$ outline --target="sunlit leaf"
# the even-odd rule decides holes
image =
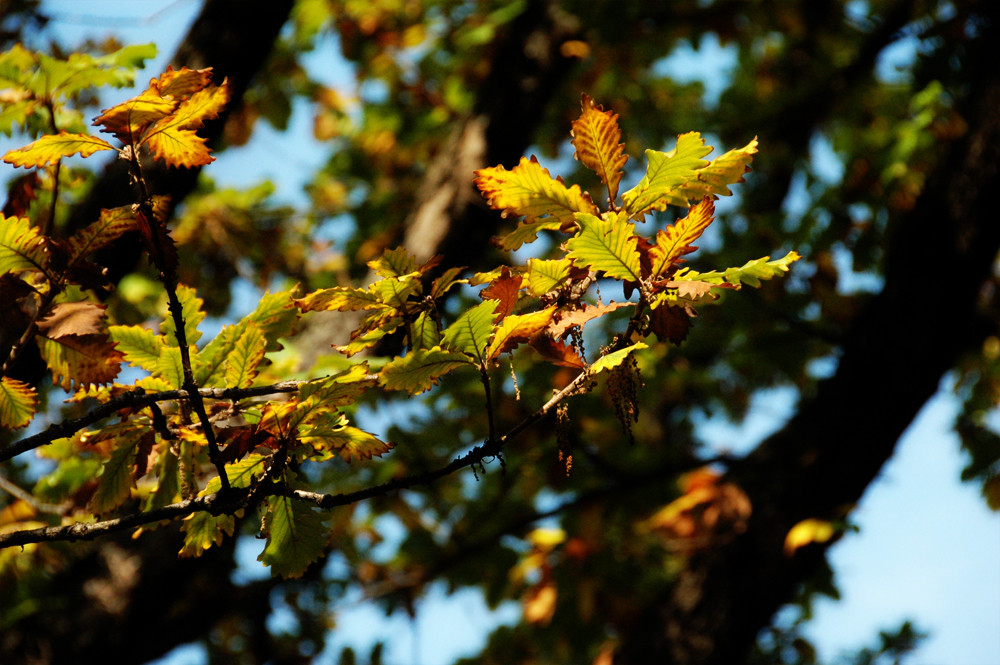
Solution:
[[[642,349],[649,348],[644,342],[637,342],[635,344],[603,356],[590,365],[589,370],[593,375],[605,370],[613,368],[619,365],[633,352]]]
[[[567,255],[576,265],[589,269],[603,272],[609,277],[640,282],[640,259],[633,224],[628,223],[626,215],[614,215],[608,221],[591,215],[581,214],[577,218],[582,227],[580,233],[566,242]]]
[[[676,276],[676,280],[684,280],[699,281],[717,284],[725,282],[739,288],[743,283],[755,287],[759,287],[761,280],[766,280],[778,277],[788,272],[790,264],[802,258],[798,253],[791,251],[782,258],[771,261],[769,256],[750,261],[738,268],[730,268],[724,271],[715,271],[704,273],[700,273],[693,271],[681,271]]]
[[[102,131],[112,134],[120,141],[127,145],[139,141],[144,131],[151,125],[173,112],[177,105],[175,100],[163,98],[156,90],[147,90],[139,95],[105,110],[95,120],[93,125],[103,127]]]
[[[235,520],[232,515],[226,514],[216,516],[206,512],[196,512],[182,521],[182,530],[185,534],[183,546],[177,555],[182,558],[191,557],[197,557],[213,546],[221,544],[226,536],[232,536],[235,526]]]
[[[415,394],[428,390],[435,385],[440,377],[455,369],[473,364],[469,356],[461,352],[434,347],[430,349],[414,349],[404,356],[395,358],[384,366],[379,374],[379,383],[390,390],[402,390]]]
[[[597,174],[608,187],[610,201],[614,201],[617,196],[620,183],[628,156],[624,154],[624,144],[620,143],[621,131],[618,125],[618,116],[610,111],[605,111],[584,93],[582,97],[582,113],[579,119],[572,123],[572,143],[575,149],[574,157]]]
[[[90,509],[95,513],[105,513],[121,505],[130,495],[131,489],[136,486],[133,474],[135,460],[141,438],[145,436],[152,436],[152,432],[144,429],[133,428],[122,430],[115,440],[115,447],[104,464],[98,482],[98,486],[90,502]]]
[[[109,336],[116,344],[116,349],[123,354],[125,362],[150,372],[155,371],[164,344],[162,338],[156,335],[152,330],[139,326],[109,326]]]
[[[838,531],[831,522],[814,518],[809,518],[799,522],[788,531],[784,543],[784,551],[787,556],[792,556],[799,548],[812,543],[825,543],[835,536]]]
[[[506,316],[498,326],[486,354],[486,359],[492,359],[500,354],[514,349],[518,345],[528,341],[547,327],[552,320],[556,307],[552,306],[543,310],[526,314]]]
[[[505,266],[501,271],[501,275],[492,281],[489,286],[480,292],[480,298],[484,300],[497,300],[498,306],[495,321],[501,320],[513,311],[517,303],[519,291],[523,281],[523,276],[514,274],[513,276]]]
[[[235,388],[249,387],[258,373],[259,366],[264,358],[267,342],[262,331],[254,324],[248,323],[243,332],[236,341],[231,352],[226,358],[226,386]]]
[[[357,311],[382,307],[386,307],[377,293],[370,290],[347,287],[334,287],[315,291],[302,298],[294,300],[295,304],[304,312],[315,311]]]
[[[445,329],[442,342],[442,346],[449,349],[466,353],[476,358],[479,363],[483,362],[482,353],[485,349],[493,328],[493,322],[498,304],[496,300],[487,300],[465,312],[451,325]]]
[[[686,206],[689,200],[679,193],[681,187],[697,177],[697,171],[710,163],[702,158],[711,152],[712,148],[704,145],[704,141],[698,132],[690,132],[679,136],[674,150],[666,153],[654,150],[646,150],[648,165],[646,173],[640,182],[633,188],[622,195],[625,209],[632,218],[640,219],[643,215],[651,210],[664,210],[668,204]]]
[[[696,179],[688,182],[677,191],[679,195],[689,200],[715,195],[732,195],[727,185],[744,182],[744,174],[750,171],[749,165],[757,151],[758,142],[756,136],[752,141],[742,148],[730,150],[712,161],[706,166],[698,170]]]
[[[37,409],[38,398],[36,390],[31,386],[21,381],[8,377],[0,377],[0,427],[10,430],[26,426],[32,419]]]
[[[367,262],[369,267],[382,277],[401,277],[415,272],[417,267],[415,258],[404,248],[387,249],[380,258]]]
[[[63,158],[76,154],[87,157],[97,152],[108,150],[115,150],[113,146],[100,138],[81,134],[70,133],[63,131],[56,135],[47,135],[22,148],[8,151],[4,156],[2,160],[14,166],[29,168],[46,166],[56,162]]]
[[[569,277],[572,264],[570,259],[566,258],[554,260],[545,260],[532,258],[527,261],[528,273],[528,290],[532,295],[541,296],[559,287]]]
[[[411,348],[430,348],[437,346],[441,343],[441,334],[437,323],[431,315],[426,311],[421,313],[409,326],[409,337]]]
[[[393,448],[393,444],[380,441],[375,435],[355,427],[347,425],[336,415],[327,413],[325,417],[319,419],[300,431],[300,441],[311,445],[318,451],[337,455],[346,462],[368,460],[374,456],[379,457]]]
[[[548,326],[547,332],[554,338],[558,339],[564,336],[572,327],[581,326],[588,322],[624,307],[632,307],[635,303],[624,302],[620,303],[610,302],[610,303],[591,306],[586,305],[570,311],[562,310],[552,324]]]
[[[109,383],[116,378],[120,370],[122,355],[105,335],[88,335],[84,336],[66,335],[54,340],[40,335],[36,340],[42,357],[52,374],[54,383],[69,391],[95,384],[100,385]]]
[[[0,214],[0,274],[11,272],[19,272],[27,270],[44,270],[49,256],[45,239],[26,217],[6,217]]]
[[[198,329],[198,325],[203,321],[206,315],[202,308],[204,301],[197,297],[196,290],[180,283],[176,289],[177,298],[180,302],[186,340],[189,345],[194,345],[201,337],[201,333]],[[160,324],[160,330],[166,342],[172,345],[177,345],[174,320],[173,316],[168,312]]]
[[[650,252],[652,263],[652,275],[656,277],[664,273],[683,256],[697,250],[693,243],[713,221],[715,209],[714,202],[709,198],[705,198],[690,208],[687,216],[657,232],[656,241]]]

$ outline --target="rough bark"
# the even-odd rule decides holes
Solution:
[[[995,193],[1000,187],[1000,78],[988,64],[1000,59],[995,22],[977,43],[979,50],[968,59],[981,71],[969,78],[980,82],[963,110],[971,129],[953,148],[908,216],[899,223],[889,245],[884,288],[855,323],[845,343],[836,374],[822,384],[785,427],[762,444],[730,475],[749,495],[754,510],[747,531],[730,544],[693,556],[669,596],[625,640],[619,663],[645,663],[653,653],[672,663],[724,664],[742,661],[760,631],[800,584],[822,564],[823,548],[814,545],[789,558],[783,551],[784,537],[793,525],[805,518],[840,519],[860,498],[893,453],[898,440],[963,351],[982,342],[983,330],[977,314],[982,285],[988,280],[1000,246],[1000,227],[995,222]],[[948,279],[926,279],[940,266],[948,266]]]

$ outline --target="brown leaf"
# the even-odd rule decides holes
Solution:
[[[663,305],[651,311],[650,320],[650,329],[660,341],[669,341],[679,346],[685,339],[692,324],[691,319],[693,312],[685,308]]]
[[[3,214],[8,217],[20,217],[26,215],[31,204],[37,197],[37,193],[40,183],[38,171],[33,171],[12,180],[8,187],[8,196],[7,201],[3,208]]]
[[[48,339],[57,339],[69,335],[80,335],[78,336],[101,334],[104,330],[104,322],[105,306],[87,301],[57,303],[51,307],[45,317],[38,322],[38,328]]]
[[[571,346],[553,339],[546,335],[539,335],[529,341],[531,346],[550,362],[559,366],[582,369],[586,368],[587,364],[579,355],[575,349]]]
[[[613,301],[606,305],[586,306],[570,311],[563,310],[555,321],[548,327],[547,332],[555,339],[559,339],[565,336],[573,326],[583,326],[587,322],[623,307],[633,306],[633,303],[627,302],[617,303]]]
[[[491,282],[489,286],[480,292],[480,297],[484,300],[490,299],[499,301],[494,322],[498,323],[505,317],[512,312],[516,305],[519,290],[523,281],[523,277],[519,275],[512,275],[508,267],[503,267],[500,276]]]

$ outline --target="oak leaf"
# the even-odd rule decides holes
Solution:
[[[610,201],[614,201],[617,197],[624,167],[628,159],[624,152],[624,144],[619,142],[621,138],[621,131],[618,124],[618,116],[610,111],[606,111],[585,93],[582,97],[582,113],[579,119],[572,123],[572,143],[575,149],[574,157],[597,174],[603,183],[607,185]]]
[[[97,152],[107,150],[115,150],[112,145],[97,137],[61,131],[60,134],[43,136],[30,144],[19,149],[8,151],[4,156],[2,160],[14,166],[28,168],[45,166],[57,162],[63,158],[79,153],[82,157],[87,157]]]

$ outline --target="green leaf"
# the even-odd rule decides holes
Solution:
[[[139,442],[143,435],[153,435],[149,430],[132,428],[122,430],[117,437],[117,444],[104,464],[98,482],[98,486],[90,502],[90,510],[98,514],[105,513],[116,508],[129,498],[131,490],[135,485],[133,471]]]
[[[177,287],[177,297],[181,304],[186,340],[189,345],[195,345],[201,336],[198,326],[206,315],[202,308],[203,300],[197,297],[196,290],[180,283]],[[175,327],[173,317],[168,311],[160,326],[160,330],[168,344],[176,345]]]
[[[677,191],[677,195],[689,200],[715,195],[728,196],[732,194],[727,185],[744,182],[744,174],[751,170],[749,166],[757,152],[758,141],[755,137],[752,141],[742,148],[730,150],[714,160],[706,166],[698,170],[696,179],[687,183]]]
[[[538,234],[542,231],[547,230],[562,230],[564,222],[556,218],[546,218],[538,221],[520,221],[516,227],[515,230],[499,238],[499,243],[502,249],[509,251],[517,250],[524,244],[529,244],[537,239]]]
[[[264,565],[271,567],[273,573],[285,578],[296,578],[301,576],[309,566],[323,554],[327,543],[327,533],[323,523],[323,517],[310,505],[300,500],[282,496],[272,496],[267,499],[266,511],[262,525],[267,541],[264,549],[258,558]]]
[[[0,427],[10,430],[26,426],[32,419],[37,409],[37,391],[31,386],[18,380],[7,377],[0,377]]]
[[[156,335],[152,330],[139,326],[129,326],[116,325],[108,327],[110,339],[116,343],[116,349],[123,354],[125,361],[134,366],[150,372],[156,372],[165,345],[162,337]]]
[[[743,283],[759,288],[761,280],[766,280],[778,277],[788,272],[790,264],[802,258],[797,252],[791,251],[782,258],[770,261],[768,256],[750,261],[738,268],[730,268],[724,271],[715,271],[704,273],[700,273],[693,271],[680,271],[674,279],[679,280],[699,281],[715,284],[728,283],[739,289]]]
[[[393,448],[393,444],[382,441],[372,434],[360,429],[345,424],[345,419],[335,414],[328,413],[300,431],[299,439],[304,443],[311,445],[319,452],[339,455],[346,463],[355,460],[369,460],[374,456],[380,456]]]
[[[185,519],[182,524],[182,529],[185,534],[183,546],[177,555],[182,558],[191,557],[197,557],[212,546],[221,544],[225,536],[232,536],[235,525],[234,516],[226,514],[214,516],[207,512],[196,512]]]
[[[415,258],[404,248],[387,249],[380,258],[368,262],[368,266],[383,278],[400,277],[416,272],[417,267]]]
[[[154,375],[159,377],[166,381],[172,389],[177,389],[181,388],[184,382],[183,366],[179,347],[164,345],[161,350],[155,366],[152,371]]]
[[[147,511],[160,508],[174,502],[180,490],[179,479],[179,468],[178,457],[167,441],[159,445],[159,454],[155,464],[154,471],[158,479],[156,487],[149,495],[143,509]]]
[[[611,369],[619,365],[632,353],[637,350],[648,348],[648,345],[642,342],[637,343],[601,357],[589,366],[589,372],[595,374],[608,369]]]
[[[679,192],[681,187],[690,181],[696,179],[698,170],[710,163],[700,158],[710,153],[712,148],[704,145],[704,141],[697,131],[679,135],[675,149],[667,153],[654,150],[645,150],[648,163],[646,174],[636,186],[622,195],[625,209],[631,218],[640,219],[651,210],[664,210],[668,204],[687,206],[689,200]]]
[[[0,214],[0,274],[30,270],[44,271],[49,256],[45,239],[27,218],[13,217],[6,217]]]
[[[483,360],[482,353],[486,347],[493,330],[493,322],[498,302],[494,300],[485,300],[480,304],[463,313],[455,322],[444,331],[442,346],[455,351],[460,351],[471,355],[481,364]]]
[[[254,324],[248,323],[245,329],[233,346],[233,350],[226,358],[226,387],[238,388],[249,387],[258,373],[258,369],[264,358],[267,342],[262,331]]]
[[[440,377],[459,367],[471,365],[471,361],[465,353],[434,347],[430,349],[414,349],[405,356],[395,358],[384,366],[379,375],[379,383],[390,390],[404,390],[414,395],[430,389]]]
[[[302,312],[317,311],[358,311],[386,307],[377,293],[371,290],[360,289],[351,287],[334,287],[314,292],[294,301]]]
[[[572,261],[567,258],[555,260],[546,260],[530,258],[527,263],[527,280],[528,290],[532,295],[541,296],[557,288],[569,277]]]
[[[235,488],[248,488],[255,479],[262,477],[267,470],[272,457],[258,454],[250,454],[241,460],[225,466],[226,474],[231,486]],[[200,492],[198,496],[208,496],[221,491],[221,482],[218,476],[214,476],[206,484],[204,489]]]
[[[437,346],[441,343],[441,334],[437,323],[431,315],[426,311],[420,313],[416,320],[409,325],[409,334],[410,344],[412,348],[430,348]]]
[[[579,214],[577,218],[582,227],[580,233],[566,243],[568,257],[577,265],[584,268],[603,272],[609,277],[637,282],[641,280],[640,257],[637,247],[637,239],[634,232],[634,224],[628,223],[626,214],[613,214],[610,220],[603,220],[592,215]]]
[[[369,287],[370,291],[378,296],[380,301],[401,312],[405,312],[407,299],[412,295],[418,295],[423,291],[419,273],[415,272],[398,277],[385,278],[372,283]]]

